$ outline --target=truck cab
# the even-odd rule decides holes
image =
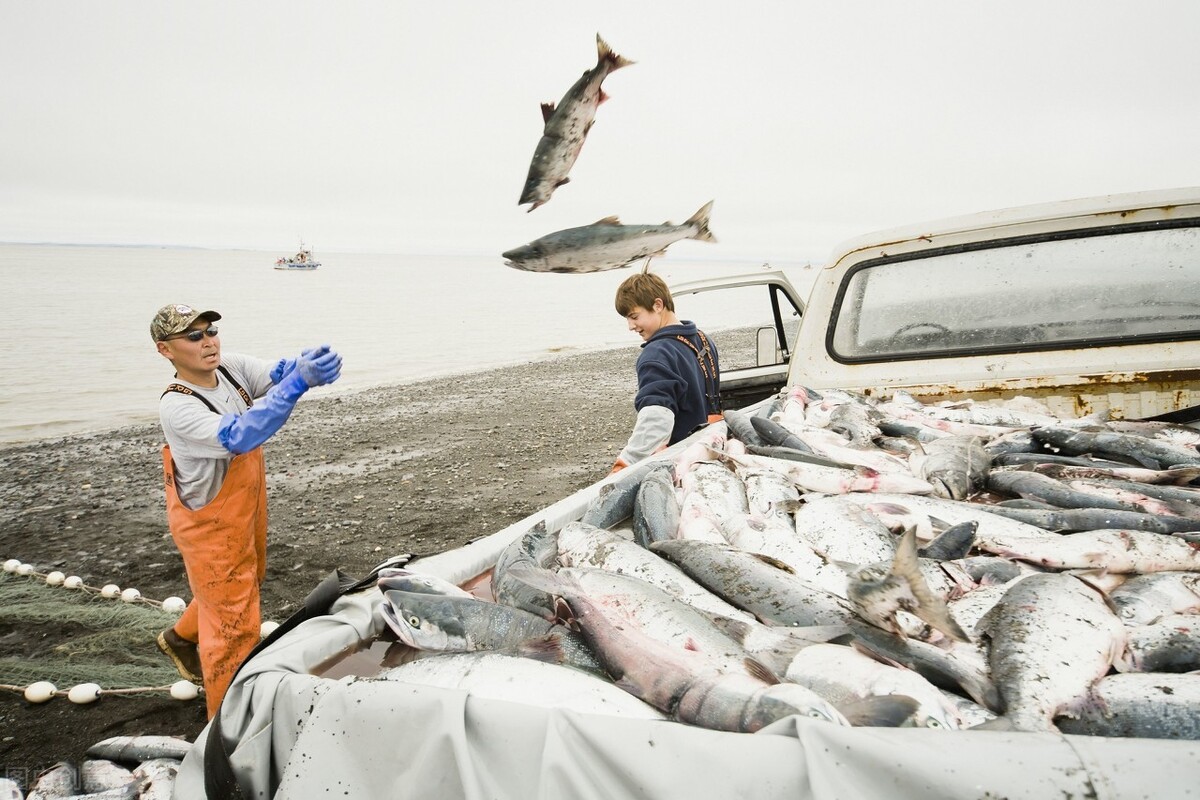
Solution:
[[[921,400],[1036,398],[1061,417],[1104,413],[1116,418],[1158,418],[1187,422],[1200,416],[1200,324],[1200,188],[1117,195],[984,213],[872,234],[842,244],[816,272],[809,294],[803,300],[784,274],[772,271],[672,285],[676,296],[761,289],[760,325],[723,327],[718,319],[703,319],[721,349],[724,407],[737,408],[777,392],[784,384],[849,390],[885,397],[901,389]],[[708,314],[725,304],[708,302]],[[750,334],[752,347],[740,343]]]
[[[681,303],[689,303],[694,296],[705,297],[707,310],[697,316],[708,331],[710,317],[722,328],[709,334],[716,339],[721,358],[721,399],[723,408],[740,408],[757,402],[776,393],[786,384],[798,327],[804,313],[804,305],[799,292],[784,271],[765,266],[762,271],[683,282],[671,287],[672,295]],[[722,325],[720,313],[733,305],[721,300],[735,293],[739,296],[740,306],[753,308],[751,325]]]

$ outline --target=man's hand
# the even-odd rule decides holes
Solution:
[[[276,385],[280,384],[284,377],[285,377],[294,370],[299,359],[297,358],[281,358],[271,370],[269,373],[269,377],[272,383]],[[300,358],[306,357],[315,358],[320,356],[330,351],[330,345],[325,344],[312,348],[307,348],[302,351]]]
[[[321,348],[304,351],[296,362],[296,368],[302,378],[309,387],[325,385],[336,381],[340,375],[342,363],[342,357],[326,345]]]
[[[625,461],[620,458],[618,458],[615,462],[609,474],[611,475],[615,474],[629,466]]]
[[[269,377],[273,384],[278,385],[284,377],[292,371],[296,365],[296,359],[281,358],[275,366],[270,370]]]

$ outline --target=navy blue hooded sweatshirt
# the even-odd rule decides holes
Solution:
[[[704,356],[703,363],[710,373],[708,380],[696,351],[704,355],[704,343],[694,322],[684,320],[680,324],[662,327],[643,345],[636,364],[638,389],[634,402],[635,411],[651,405],[664,406],[675,414],[675,421],[669,444],[676,443],[707,422],[709,414],[719,413],[719,360],[715,343],[705,335],[712,361]],[[691,345],[686,344],[677,337],[685,338]],[[711,405],[706,398],[709,394],[713,399]]]

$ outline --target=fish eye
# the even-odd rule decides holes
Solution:
[[[822,713],[819,709],[814,708],[807,710],[806,715],[811,718],[822,719],[827,719],[826,715]]]
[[[928,718],[925,723],[925,727],[933,729],[941,729],[945,727],[941,722],[942,721],[932,718]]]
[[[420,628],[420,618],[415,615],[410,615],[407,620],[410,626],[414,628]]]

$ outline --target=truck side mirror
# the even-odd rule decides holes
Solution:
[[[756,366],[774,365],[782,363],[782,353],[775,327],[765,326],[757,329],[756,346]]]

